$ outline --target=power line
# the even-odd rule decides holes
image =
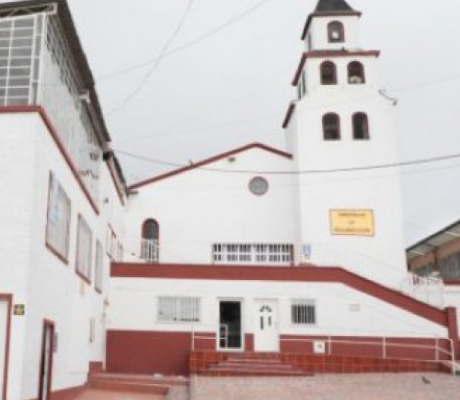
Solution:
[[[243,12],[236,15],[225,22],[219,25],[215,28],[189,41],[178,47],[164,53],[162,58],[165,58],[189,48],[213,36],[223,30],[236,23],[247,16],[253,13],[266,4],[274,0],[263,0]],[[136,70],[144,68],[157,61],[159,57],[156,57],[150,60],[116,72],[101,77],[96,80],[99,82],[109,80]]]
[[[156,59],[154,65],[147,72],[139,84],[125,99],[122,104],[111,111],[106,115],[109,116],[123,109],[138,95],[152,75],[159,67],[170,46],[171,46],[184,26],[192,7],[195,0],[189,0],[185,9],[179,21],[179,22],[170,38],[163,47],[159,55]]]
[[[460,158],[460,153],[435,157],[409,161],[371,165],[367,166],[327,169],[317,169],[294,171],[274,171],[240,170],[236,170],[213,168],[196,167],[196,169],[209,172],[240,174],[280,175],[295,175],[318,174],[346,173],[350,172],[378,170],[385,169],[420,165],[451,160]],[[187,165],[174,163],[151,158],[115,149],[114,151],[121,155],[135,159],[159,165],[169,166],[179,168],[187,168],[193,166],[193,163]]]
[[[281,119],[283,114],[273,114],[269,116],[260,118],[254,118],[243,120],[235,120],[224,123],[193,128],[183,128],[179,130],[168,133],[168,137],[173,136],[181,136],[182,132],[187,133],[191,130],[200,130],[224,127],[265,120],[273,118],[278,115]],[[403,93],[443,84],[448,82],[460,80],[460,74],[442,78],[436,80],[417,83],[407,86],[394,89],[392,92],[397,93]],[[375,94],[359,96],[350,99],[332,102],[326,104],[314,106],[308,106],[307,110],[314,110],[354,103],[373,98],[377,95]],[[154,139],[150,134],[142,134],[134,137],[143,141]],[[247,96],[241,96],[241,98],[245,98]],[[379,95],[383,95],[380,91]],[[130,138],[131,141],[134,138]]]

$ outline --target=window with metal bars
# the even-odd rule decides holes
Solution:
[[[218,243],[213,245],[212,250],[213,254],[212,255],[214,263],[251,264],[292,264],[294,261],[294,246],[290,244],[238,244]]]
[[[200,322],[200,299],[196,297],[158,297],[157,318],[157,322],[176,322],[181,323]]]
[[[292,300],[291,309],[291,320],[293,324],[298,325],[312,325],[316,324],[316,305],[314,300],[302,299]]]

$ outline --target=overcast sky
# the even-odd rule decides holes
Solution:
[[[298,63],[302,49],[300,36],[306,17],[315,7],[317,0],[272,0],[241,20],[207,39],[165,58],[136,96],[125,105],[125,100],[140,84],[152,65],[123,74],[118,72],[154,59],[169,40],[189,0],[69,0],[77,27],[97,81],[97,85],[115,148],[145,156],[181,164],[198,160],[257,140],[284,149],[284,138],[281,124],[289,102],[295,95],[290,83]],[[363,12],[362,25],[363,48],[382,50],[381,65],[382,84],[401,101],[396,112],[403,159],[410,160],[456,153],[460,153],[460,46],[459,22],[460,4],[459,0],[349,0],[352,7]],[[404,178],[405,220],[408,244],[460,218],[460,159],[449,162],[407,169]],[[257,4],[260,0],[195,0],[185,25],[172,45],[173,50],[210,31]],[[164,167],[120,156],[128,181],[132,182],[165,171]]]

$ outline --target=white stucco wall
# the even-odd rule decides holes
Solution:
[[[101,187],[100,216],[96,215],[54,142],[46,126],[38,113],[2,114],[0,118],[0,146],[1,150],[0,173],[5,190],[0,198],[2,224],[0,228],[2,263],[0,267],[0,293],[13,293],[15,304],[26,304],[26,316],[13,316],[12,323],[8,398],[35,398],[38,393],[39,367],[44,319],[54,321],[58,341],[57,350],[54,354],[52,391],[81,385],[86,382],[89,361],[104,361],[105,333],[103,329],[103,310],[108,288],[109,262],[105,249],[108,224],[114,227],[120,241],[124,238],[122,208],[105,163],[101,169]],[[53,172],[71,200],[71,216],[69,261],[67,265],[49,251],[45,245],[50,170]],[[92,276],[92,285],[85,284],[75,273],[77,222],[79,213],[83,216],[93,231]],[[95,247],[96,239],[100,241],[104,249],[104,294],[97,293],[94,286],[95,258]],[[93,343],[89,342],[91,318],[96,320],[96,337]]]
[[[109,328],[114,330],[141,331],[190,332],[192,328],[191,324],[171,323],[166,324],[157,322],[157,296],[188,296],[201,298],[201,322],[193,325],[194,332],[218,332],[219,322],[219,299],[237,299],[243,301],[243,333],[254,333],[256,318],[255,301],[259,299],[276,299],[279,303],[279,333],[285,335],[318,335],[372,337],[447,337],[446,328],[371,296],[337,283],[319,283],[205,280],[113,278],[111,282]],[[290,307],[292,299],[311,299],[315,301],[317,309],[317,324],[313,326],[296,326],[292,324]]]
[[[130,196],[127,214],[127,233],[128,253],[133,261],[139,261],[140,251],[141,228],[144,221],[150,218],[156,219],[160,226],[160,263],[212,263],[212,243],[270,243],[295,244],[297,239],[297,215],[294,177],[290,175],[271,175],[255,173],[236,173],[214,172],[195,169],[137,189],[137,193]],[[203,168],[219,170],[262,171],[291,171],[293,166],[292,160],[259,148],[254,148],[232,156],[234,162],[229,162],[228,158],[209,164]],[[249,190],[249,181],[256,176],[263,176],[269,183],[269,192],[263,196],[255,196]]]
[[[359,48],[360,44],[360,31],[359,16],[333,16],[331,17],[313,17],[305,42],[306,49],[307,51],[316,50],[340,50],[344,48],[353,49]],[[328,38],[328,31],[327,27],[329,23],[335,21],[343,22],[345,34],[345,42],[339,43],[329,43]],[[311,39],[312,49],[308,49],[308,35],[311,35]]]
[[[34,145],[34,130],[30,127],[36,123],[36,117],[32,115],[24,115],[19,118],[15,115],[1,114],[0,119],[0,170],[2,185],[0,193],[0,252],[2,259],[0,266],[0,293],[10,294],[14,293],[14,303],[19,304],[27,303],[27,282],[30,259],[29,249],[31,244],[32,236],[30,228],[32,217],[32,199],[34,188],[33,181],[35,152]],[[22,377],[22,361],[26,339],[25,334],[25,318],[17,317],[13,322],[11,329],[11,355],[9,363],[9,398],[20,398],[20,384]]]

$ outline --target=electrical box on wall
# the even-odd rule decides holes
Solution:
[[[313,352],[316,354],[325,354],[326,352],[326,342],[322,341],[317,341],[313,342]]]

